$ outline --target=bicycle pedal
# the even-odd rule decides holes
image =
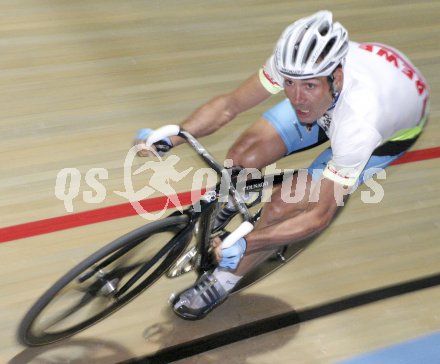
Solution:
[[[277,252],[277,256],[278,260],[279,260],[284,263],[285,261],[286,263],[286,259],[282,252]]]
[[[288,246],[284,246],[279,249],[278,250],[276,254],[276,258],[282,262],[283,263],[285,263],[287,261],[287,257],[286,259],[285,254],[287,251]]]

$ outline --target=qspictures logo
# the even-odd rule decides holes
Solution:
[[[127,199],[131,204],[139,215],[149,220],[153,220],[162,216],[168,208],[170,202],[180,211],[182,211],[182,205],[176,192],[172,186],[171,182],[178,182],[184,179],[193,169],[193,167],[188,168],[180,173],[175,167],[180,160],[178,156],[171,154],[164,159],[158,154],[154,148],[149,148],[156,158],[150,158],[140,167],[133,172],[133,176],[145,172],[149,175],[149,185],[145,186],[140,191],[135,191],[133,187],[132,174],[132,166],[138,150],[134,145],[129,151],[125,159],[124,166],[124,182],[125,192],[116,191],[115,193]],[[145,210],[142,206],[139,201],[143,200],[156,193],[158,192],[167,197],[167,202],[161,211],[153,214]]]
[[[138,215],[148,220],[156,220],[162,217],[171,206],[184,211],[178,194],[173,187],[186,178],[193,172],[191,190],[191,203],[197,208],[201,195],[200,191],[206,186],[215,186],[218,181],[218,174],[211,168],[198,168],[190,167],[185,169],[179,168],[180,158],[172,153],[162,158],[154,148],[149,148],[154,157],[144,158],[145,162],[140,167],[135,165],[135,160],[140,160],[137,156],[138,148],[134,145],[128,152],[125,158],[123,167],[124,175],[123,179],[124,191],[110,191],[126,199],[132,206]],[[245,200],[252,200],[257,192],[252,192],[252,186],[246,184],[249,178],[263,180],[260,184],[263,189],[262,202],[270,202],[274,191],[273,180],[273,175],[283,173],[283,181],[278,187],[281,191],[281,199],[286,203],[297,203],[301,201],[317,202],[319,198],[322,170],[312,170],[302,169],[297,171],[277,169],[275,164],[266,167],[265,176],[258,170],[253,168],[241,170],[237,176],[236,189],[243,192]],[[91,204],[100,204],[106,199],[109,192],[101,181],[109,179],[109,172],[104,168],[91,168],[84,175],[76,168],[64,168],[58,172],[55,184],[55,197],[63,202],[66,211],[70,213],[74,212],[74,201],[81,197],[84,202]],[[370,190],[361,192],[361,200],[365,203],[380,203],[384,196],[384,189],[375,179],[386,179],[385,169],[372,169],[364,171],[365,180],[364,184]],[[154,213],[147,211],[140,202],[157,194],[166,197],[166,202],[162,209]],[[335,183],[334,196],[337,206],[344,206],[344,194],[355,192],[357,186],[349,190]],[[227,202],[230,179],[222,180],[219,192],[219,202]],[[133,176],[144,176],[146,184],[136,191],[134,185]],[[307,190],[307,181],[310,174],[313,179],[311,191]],[[224,168],[232,167],[232,160],[225,160]],[[80,193],[81,187],[84,183],[90,188]]]
[[[175,168],[181,159],[177,156],[172,154],[163,159],[154,148],[149,148],[150,152],[154,154],[154,158],[148,158],[144,164],[133,171],[135,161],[138,150],[135,145],[128,151],[123,165],[124,173],[123,179],[125,191],[112,191],[117,195],[121,196],[128,200],[138,214],[144,218],[150,220],[155,220],[161,217],[169,207],[170,203],[180,211],[182,211],[182,205],[176,192],[172,185],[173,182],[178,182],[184,179],[193,169],[192,167],[180,172]],[[55,197],[64,202],[64,206],[67,212],[74,212],[73,201],[79,197],[82,181],[82,176],[80,171],[76,168],[64,168],[57,174],[55,186]],[[82,193],[82,198],[84,202],[92,204],[97,204],[101,203],[106,199],[108,191],[99,180],[106,180],[110,177],[107,169],[103,168],[92,168],[85,173],[84,181],[93,191],[87,190]],[[166,203],[162,209],[156,213],[152,213],[145,210],[140,202],[141,201],[157,193],[167,197]],[[135,191],[132,177],[143,173],[147,178],[148,183],[139,190]]]

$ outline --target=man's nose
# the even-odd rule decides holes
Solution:
[[[299,86],[300,85],[294,85],[296,86],[292,87],[290,94],[290,99],[292,103],[296,105],[302,103],[300,102],[304,101],[304,95],[302,91]]]

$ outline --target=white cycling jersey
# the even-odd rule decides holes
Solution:
[[[402,53],[388,46],[376,43],[361,43],[350,42],[348,54],[343,68],[344,72],[343,88],[334,107],[325,113],[317,122],[325,131],[330,140],[333,156],[324,172],[325,177],[345,185],[353,185],[376,148],[387,141],[409,139],[420,133],[427,114],[426,110],[429,94],[427,83],[420,72]],[[275,94],[283,89],[284,77],[276,70],[273,54],[260,71],[260,79],[264,87],[270,92]]]

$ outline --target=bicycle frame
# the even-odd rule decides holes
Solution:
[[[284,177],[284,173],[277,175],[268,175],[252,179],[247,179],[247,174],[240,179],[238,178],[242,170],[236,170],[234,175],[233,169],[225,168],[215,160],[215,158],[189,133],[175,125],[162,127],[152,134],[146,143],[147,147],[155,143],[160,143],[160,138],[172,135],[177,135],[183,138],[203,160],[208,165],[219,175],[220,181],[213,189],[206,192],[199,201],[183,212],[189,216],[189,224],[191,229],[195,229],[197,223],[197,228],[195,250],[189,251],[187,256],[183,258],[187,262],[196,256],[198,273],[202,273],[213,268],[212,257],[209,250],[212,237],[212,225],[216,210],[214,205],[218,205],[220,197],[232,198],[235,205],[244,222],[233,232],[224,239],[222,245],[224,247],[230,246],[241,237],[244,236],[251,231],[256,220],[259,216],[260,210],[254,217],[249,211],[248,207],[244,201],[244,193],[259,193],[257,200],[261,200],[263,190],[273,185],[282,183]],[[167,277],[174,277],[180,275],[179,269],[175,269],[173,274],[171,268]]]
[[[116,299],[130,289],[158,260],[162,256],[162,252],[172,249],[176,246],[183,243],[186,236],[197,228],[196,238],[197,270],[199,274],[213,268],[212,256],[209,249],[212,237],[212,224],[216,211],[215,207],[219,203],[219,199],[227,193],[233,200],[236,207],[244,222],[223,241],[223,246],[231,245],[251,231],[259,213],[254,216],[249,211],[242,194],[247,193],[259,193],[257,200],[261,199],[261,195],[264,189],[273,185],[282,183],[285,174],[261,176],[261,178],[237,181],[238,173],[233,174],[232,170],[224,167],[207,151],[199,141],[186,131],[174,125],[161,128],[151,135],[146,144],[151,146],[157,138],[162,136],[177,135],[183,138],[203,160],[210,167],[219,175],[220,181],[213,189],[206,191],[202,197],[194,204],[182,212],[189,217],[188,224],[175,236],[152,258],[140,267],[132,267],[139,270],[114,294]],[[135,246],[136,242],[115,253],[94,269],[90,276],[117,259]],[[237,191],[237,182],[242,182],[242,191]],[[177,211],[169,216],[182,214]]]
[[[118,289],[114,296],[116,299],[127,291],[157,262],[163,251],[167,251],[184,242],[184,238],[194,231],[197,223],[196,244],[196,251],[198,255],[197,270],[199,274],[213,268],[212,256],[210,252],[210,248],[213,218],[215,218],[215,208],[223,194],[227,192],[234,202],[244,221],[239,227],[224,240],[223,244],[232,244],[251,230],[260,212],[253,216],[250,212],[241,194],[248,193],[259,193],[257,201],[261,199],[261,194],[265,188],[282,183],[284,177],[284,173],[276,175],[268,175],[255,179],[243,179],[242,191],[237,191],[237,174],[233,174],[230,169],[224,167],[216,161],[214,157],[189,133],[179,128],[178,135],[185,139],[195,151],[220,177],[220,181],[213,189],[206,191],[202,197],[194,204],[182,212],[189,217],[188,224],[175,236],[152,258],[140,267],[132,267],[138,270],[128,282]],[[137,244],[137,241],[115,253],[90,272],[90,275],[94,274],[123,255]],[[169,216],[182,214],[177,211]],[[87,275],[84,280],[88,279]]]

